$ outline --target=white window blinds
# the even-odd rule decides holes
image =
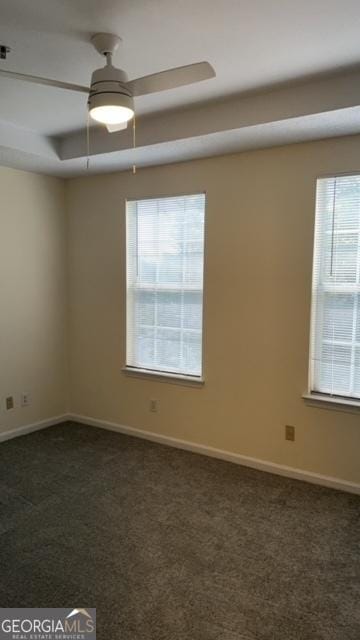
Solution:
[[[204,233],[205,194],[131,201],[127,201],[127,367],[198,377],[202,377],[202,322],[203,290]]]
[[[360,203],[360,175],[351,175],[317,180],[316,216],[313,273],[311,340],[310,382],[312,391],[333,395],[360,398]]]

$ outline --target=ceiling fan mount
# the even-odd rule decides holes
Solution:
[[[114,55],[122,41],[118,35],[107,33],[95,33],[91,38],[91,42],[98,53],[102,55],[107,56],[107,54]]]

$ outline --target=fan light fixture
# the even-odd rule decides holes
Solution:
[[[131,108],[120,105],[113,104],[100,106],[95,107],[90,110],[90,114],[91,118],[98,122],[105,124],[113,125],[120,124],[124,124],[133,118],[134,112]]]
[[[112,54],[109,50],[108,52],[103,52],[106,58],[106,66],[101,68],[93,72],[91,80],[91,84],[88,102],[88,106],[90,117],[96,121],[106,125],[114,130],[119,126],[119,130],[126,127],[127,122],[131,120],[134,116],[134,102],[131,93],[126,85],[127,79],[126,74],[121,70],[112,66]]]

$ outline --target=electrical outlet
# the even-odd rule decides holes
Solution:
[[[290,425],[285,425],[285,439],[289,441],[295,441],[295,427]]]
[[[23,392],[21,396],[21,405],[22,407],[26,407],[30,405],[31,402],[30,393],[26,392]]]
[[[15,409],[14,408],[14,397],[12,396],[7,396],[5,400],[5,406],[7,411]]]
[[[149,406],[150,412],[157,412],[158,410],[158,403],[156,399],[152,399],[150,400],[150,404]]]

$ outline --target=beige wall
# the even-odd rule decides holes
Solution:
[[[360,169],[360,137],[351,137],[140,170],[136,176],[122,173],[70,180],[67,184],[70,265],[71,409],[78,414],[116,422],[262,459],[356,482],[360,482],[360,414],[308,407],[300,397],[307,387],[309,324],[314,212],[315,177],[322,174]],[[206,242],[205,324],[205,385],[202,389],[128,377],[121,371],[125,356],[125,259],[124,208],[125,198],[194,192],[206,190],[208,196]],[[284,424],[296,425],[296,443],[284,441]],[[159,401],[159,413],[149,413],[149,401],[153,398]]]
[[[0,432],[6,431],[63,414],[67,409],[67,384],[68,366],[66,348],[67,307],[66,302],[66,214],[64,210],[64,184],[61,180],[0,167]],[[21,392],[30,392],[32,404],[24,409],[20,405]],[[5,411],[5,399],[6,395],[15,395],[15,410]]]

